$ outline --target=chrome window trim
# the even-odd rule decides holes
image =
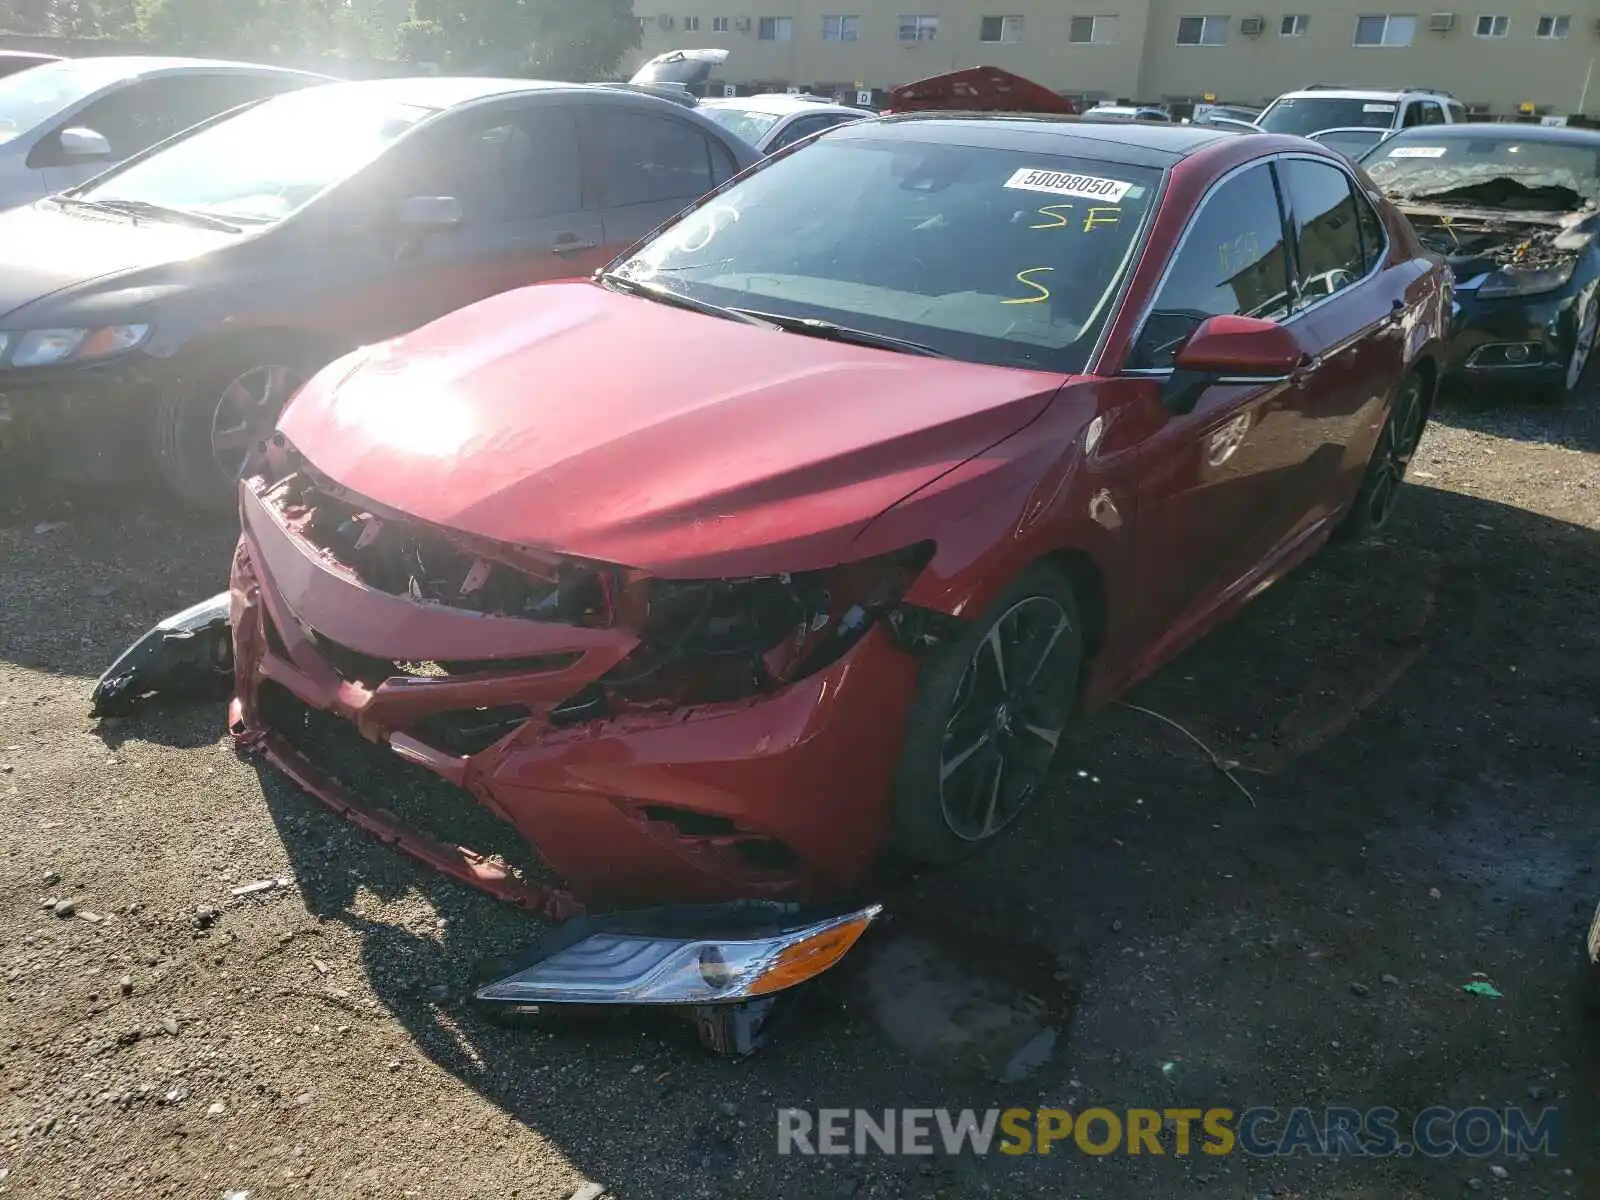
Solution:
[[[1194,209],[1188,223],[1173,250],[1141,314],[1129,343],[1130,349],[1137,344],[1172,273],[1173,269],[1205,209],[1221,188],[1235,177],[1259,166],[1294,160],[1310,161],[1331,167],[1344,175],[1353,192],[1372,207],[1379,226],[1383,231],[1383,245],[1372,269],[1347,286],[1353,288],[1374,279],[1383,269],[1393,246],[1391,233],[1381,213],[1369,198],[1366,188],[1345,164],[1323,156],[1294,151],[1285,151],[1252,159],[1229,170],[1213,182]],[[1278,324],[1287,327],[1325,303],[1339,297],[1344,289],[1296,309]],[[1140,377],[1160,378],[1171,375],[1173,368],[1122,368],[1116,374]]]

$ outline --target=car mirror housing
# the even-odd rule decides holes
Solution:
[[[71,160],[109,158],[112,154],[112,148],[108,139],[98,131],[85,127],[71,127],[61,131],[58,139],[62,157]]]
[[[1202,322],[1175,355],[1173,373],[1164,392],[1164,402],[1177,413],[1192,411],[1200,396],[1208,387],[1221,383],[1264,383],[1288,380],[1307,357],[1293,331],[1276,322],[1248,316],[1225,315],[1211,317]]]

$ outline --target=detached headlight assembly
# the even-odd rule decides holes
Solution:
[[[93,361],[111,357],[135,348],[144,342],[151,331],[148,324],[124,324],[95,327],[67,327],[0,333],[0,356],[10,349],[7,361],[13,367],[39,367],[71,362]]]
[[[730,1004],[768,997],[814,979],[840,961],[883,910],[879,904],[823,916],[802,916],[795,907],[761,901],[719,906],[668,908],[577,919],[557,928],[521,956],[479,968],[474,1000],[496,1006],[580,1005],[585,1006],[652,1006]]]
[[[1555,266],[1530,268],[1510,267],[1503,268],[1490,275],[1477,290],[1477,296],[1482,299],[1528,296],[1544,294],[1562,288],[1572,279],[1578,260],[1574,258]]]

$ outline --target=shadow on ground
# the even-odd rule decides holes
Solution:
[[[459,990],[473,961],[511,947],[535,929],[522,914],[418,869],[264,771],[262,783],[310,911],[356,930],[375,992],[434,1062],[549,1139],[583,1171],[626,1195],[653,1195],[665,1170],[691,1182],[682,1194],[753,1196],[1051,1194],[1068,1182],[1079,1195],[1244,1195],[1282,1185],[1286,1195],[1434,1195],[1490,1176],[1485,1161],[1317,1162],[1079,1155],[802,1162],[776,1159],[775,1108],[969,1106],[1395,1107],[1404,1123],[1428,1105],[1559,1107],[1567,1134],[1558,1157],[1506,1163],[1521,1185],[1581,1196],[1596,1184],[1596,1032],[1579,1014],[1579,941],[1600,890],[1594,683],[1600,660],[1600,534],[1454,493],[1413,488],[1385,540],[1325,553],[1129,698],[1180,723],[1237,768],[1249,799],[1177,732],[1142,713],[1116,707],[1086,722],[1067,753],[1056,789],[1000,846],[957,869],[895,885],[890,907],[901,915],[820,989],[787,1038],[753,1061],[732,1064],[699,1054],[687,1026],[626,1020],[580,1031],[504,1031],[463,1009]],[[418,888],[438,911],[438,929],[399,928],[357,915],[357,888],[392,898]],[[1497,1002],[1461,990],[1479,971],[1504,993]],[[577,1081],[556,1071],[570,1053],[583,1064]],[[160,737],[164,718],[141,719],[141,737]]]
[[[1488,392],[1477,395],[1453,391],[1442,397],[1431,418],[1436,423],[1460,429],[1591,453],[1600,452],[1600,368],[1592,373],[1582,395],[1564,403],[1518,398],[1502,392]]]

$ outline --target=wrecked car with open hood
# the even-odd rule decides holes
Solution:
[[[1513,393],[1565,398],[1577,389],[1594,347],[1600,314],[1600,243],[1600,132],[1571,128],[1500,124],[1465,124],[1408,129],[1375,148],[1361,163],[1370,176],[1407,215],[1425,244],[1447,258],[1454,276],[1457,313],[1448,366],[1454,377],[1471,384],[1491,384]]]
[[[878,914],[869,869],[885,850],[922,865],[954,862],[1002,834],[1041,790],[1077,714],[1108,702],[1337,534],[1357,538],[1385,522],[1427,418],[1449,300],[1442,267],[1342,158],[1292,139],[1203,128],[929,114],[853,123],[771,156],[592,277],[512,291],[333,362],[300,391],[240,483],[242,529],[227,595],[154,633],[101,683],[110,704],[174,686],[154,662],[181,665],[186,687],[212,688],[220,611],[231,634],[233,734],[334,809],[439,870],[562,922],[538,949],[489,971],[475,994],[487,1004],[689,1004],[724,1016],[718,1041],[746,1042],[750,1010],[836,963]],[[1294,195],[1306,248],[1288,254],[1280,195]],[[1358,370],[1317,371],[1334,343],[1358,346]]]

